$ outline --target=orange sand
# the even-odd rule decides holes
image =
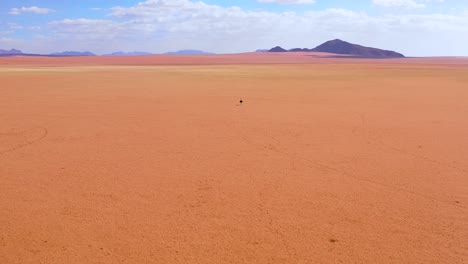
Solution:
[[[24,263],[405,263],[468,263],[468,59],[446,58],[394,60],[335,59],[294,54],[243,54],[211,56],[152,56],[141,58],[0,58],[0,264]]]

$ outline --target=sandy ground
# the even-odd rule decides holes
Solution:
[[[120,59],[28,58],[0,58],[0,263],[291,263],[468,263],[468,64],[466,59],[446,58],[433,59],[381,60],[327,59],[312,57],[276,57],[256,55],[263,64],[230,54],[231,60],[185,57],[169,58]],[[108,66],[110,60],[121,66]]]

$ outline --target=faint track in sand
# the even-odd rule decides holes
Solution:
[[[280,193],[279,187],[282,185],[281,182],[286,180],[287,175],[285,175],[271,179],[270,177],[270,181],[264,185],[262,189],[258,192],[259,196],[260,203],[258,205],[259,212],[261,212],[261,214],[267,221],[265,224],[266,229],[277,237],[281,243],[287,256],[290,261],[292,260],[297,261],[298,254],[295,248],[290,246],[288,242],[287,235],[279,227],[281,227],[281,224],[275,224],[275,219],[268,208],[268,200],[273,198],[268,195],[272,193],[276,194]],[[264,145],[255,143],[246,136],[242,136],[242,140],[248,144],[257,148],[269,150],[275,152],[282,152],[278,149],[272,144]],[[276,141],[275,143],[277,146],[279,142],[274,138],[271,138]],[[293,167],[295,167],[295,162],[296,161],[292,160]],[[278,175],[282,175],[280,172]]]
[[[298,157],[295,155],[279,149],[279,148],[261,144],[253,142],[245,137],[243,137],[244,141],[251,145],[263,150],[267,149],[271,151],[275,152],[289,158],[293,160],[301,161],[307,166],[311,168],[319,168],[327,172],[333,172],[354,180],[359,181],[366,182],[370,184],[382,187],[393,190],[398,192],[402,192],[423,198],[429,200],[435,201],[453,206],[467,210],[468,208],[448,201],[437,199],[431,196],[426,195],[402,188],[391,185],[368,179],[360,177],[357,175],[350,173],[329,165],[323,162],[317,160],[313,160],[301,157]],[[272,138],[277,143],[274,143],[278,145],[279,140]]]
[[[43,123],[28,129],[18,131],[8,132],[0,132],[0,136],[19,136],[23,137],[25,142],[9,148],[4,149],[0,149],[0,155],[7,154],[21,149],[41,142],[49,135],[49,128],[47,128],[49,125],[59,120],[64,119],[64,117],[59,117],[47,122],[43,122]],[[29,136],[29,138],[34,138],[31,140],[29,140],[27,134],[36,131],[40,131],[38,137]]]
[[[388,149],[389,149],[393,151],[420,159],[443,166],[468,174],[468,170],[453,165],[439,160],[430,158],[425,156],[413,153],[406,150],[395,147],[388,144],[382,141],[377,140],[375,141]]]
[[[413,153],[409,151],[391,145],[386,143],[382,138],[368,136],[363,133],[363,136],[368,140],[390,150],[416,158],[420,159],[443,166],[468,174],[468,169],[461,168],[452,164],[448,163],[435,159],[430,158],[423,155]],[[359,115],[361,119],[361,127],[364,127],[367,123],[366,114],[364,113],[359,113]],[[359,128],[359,126],[357,126],[352,129],[353,134],[356,134],[356,132]]]
[[[38,143],[43,140],[48,136],[49,132],[47,128],[42,126],[39,126],[31,129],[18,132],[4,133],[0,133],[0,136],[5,135],[12,136],[10,135],[16,136],[20,136],[24,137],[26,142],[17,145],[3,150],[0,150],[0,155],[7,154],[32,145]],[[40,130],[39,136],[29,141],[25,135],[26,134],[36,130]]]

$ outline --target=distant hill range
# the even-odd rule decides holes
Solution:
[[[6,50],[0,49],[0,56],[15,56],[19,55],[24,56],[31,56],[52,57],[64,57],[85,56],[97,56],[97,55],[91,52],[87,51],[83,52],[75,51],[71,51],[57,52],[46,55],[42,54],[32,54],[24,53],[20,50],[13,49],[9,50]],[[151,55],[151,53],[134,51],[136,52],[124,52],[118,51],[120,52],[115,52],[110,54],[102,55],[105,56],[134,56]]]
[[[4,57],[7,56],[30,56],[53,57],[64,57],[87,56],[100,56],[88,51],[83,52],[75,51],[69,51],[57,52],[49,54],[35,54],[23,53],[22,51],[14,49],[6,50],[0,49],[0,56]],[[178,51],[168,52],[163,54],[170,55],[203,55],[214,54],[216,53],[211,53],[199,50],[180,50]],[[109,54],[105,54],[101,56],[139,56],[154,55],[153,53],[137,51],[130,52],[118,51]]]
[[[119,52],[114,52],[109,54],[105,54],[102,56],[141,56],[152,55],[152,53],[136,51],[131,52],[127,52],[117,51]]]
[[[214,54],[216,53],[211,53],[199,50],[178,50],[180,51],[167,52],[163,54],[170,55],[207,55]]]
[[[277,46],[269,50],[267,51],[269,52],[288,52],[288,50],[281,48],[283,47]]]
[[[288,50],[278,46],[268,50],[261,49],[256,52],[320,52],[344,55],[351,55],[352,57],[369,58],[401,58],[405,57],[404,55],[396,52],[395,51],[385,50],[353,44],[339,39],[328,41],[314,48],[295,48]],[[93,53],[88,51],[83,52],[75,51],[70,51],[58,52],[47,55],[35,54],[30,54],[24,53],[20,50],[14,49],[6,50],[0,49],[0,56],[59,56],[67,57],[76,56],[98,56]],[[168,52],[163,54],[170,55],[201,55],[216,54],[198,50],[180,50],[178,51]],[[152,55],[152,53],[135,51],[133,52],[127,52],[119,51],[113,53],[102,55],[105,56],[137,56]]]
[[[31,57],[40,56],[48,56],[46,55],[34,54],[24,53],[20,50],[14,49],[6,50],[0,49],[0,57],[6,57],[23,56],[27,56]]]
[[[66,51],[62,52],[58,52],[50,54],[48,55],[53,56],[97,56],[93,53],[88,51],[83,52],[73,51]]]
[[[402,54],[398,53],[394,51],[385,50],[353,44],[339,39],[328,41],[312,49],[304,48],[296,48],[288,50],[282,48],[278,46],[267,51],[270,52],[323,52],[337,54],[347,55],[351,55],[355,57],[372,58],[401,58],[406,57]]]
[[[0,49],[0,55],[19,55],[24,53],[20,50],[13,49],[7,50]]]

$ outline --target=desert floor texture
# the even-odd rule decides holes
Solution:
[[[136,58],[0,58],[0,264],[46,263],[389,263],[468,263],[468,59],[456,58],[378,60],[321,57],[302,54],[289,55],[246,54],[210,56],[153,56]]]

